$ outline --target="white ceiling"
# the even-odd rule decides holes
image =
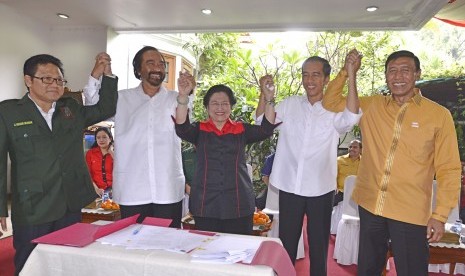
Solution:
[[[251,31],[276,31],[299,30],[315,31],[332,30],[418,30],[446,5],[449,0],[287,0],[152,0],[0,0],[0,2],[14,9],[20,14],[37,20],[52,27],[59,26],[102,25],[108,26],[119,32],[154,32],[158,33],[181,32]],[[365,10],[367,6],[378,6],[380,10],[370,13]],[[69,15],[70,19],[64,20],[57,17],[55,13],[64,13]],[[200,12],[206,7],[214,12],[208,17]]]

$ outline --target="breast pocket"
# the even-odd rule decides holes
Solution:
[[[27,125],[15,127],[13,133],[13,138],[15,145],[16,151],[20,153],[30,154],[34,154],[34,144],[40,140],[40,133],[39,129],[37,125],[31,125]]]
[[[401,136],[409,138],[407,139],[403,140],[407,142],[405,145],[407,152],[410,152],[410,156],[414,157],[417,161],[424,161],[428,159],[430,155],[434,153],[435,128],[430,127],[417,127],[414,125],[406,128],[401,131],[405,131],[405,135],[401,134]]]

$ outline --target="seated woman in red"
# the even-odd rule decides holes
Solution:
[[[113,137],[109,129],[104,127],[99,127],[95,132],[95,141],[91,148],[86,154],[86,160],[96,193],[100,196],[102,196],[106,190],[108,193],[111,189],[113,177],[112,178],[113,166]]]
[[[196,171],[191,187],[189,203],[189,210],[193,214],[196,228],[200,230],[241,234],[251,234],[253,226],[253,215],[255,208],[255,196],[253,191],[252,182],[247,170],[245,148],[246,144],[262,141],[273,134],[275,114],[273,105],[274,90],[271,83],[265,94],[267,104],[265,110],[265,117],[261,125],[254,125],[230,120],[231,108],[236,102],[233,92],[230,88],[224,85],[215,85],[208,90],[203,100],[204,105],[208,113],[208,120],[203,122],[190,124],[187,115],[188,92],[191,88],[186,89],[179,83],[179,89],[178,104],[176,112],[176,132],[179,137],[195,145],[197,158]]]

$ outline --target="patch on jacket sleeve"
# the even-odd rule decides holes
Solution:
[[[66,107],[60,107],[60,111],[66,119],[70,119],[74,118],[74,114],[72,112],[69,107],[65,106]]]

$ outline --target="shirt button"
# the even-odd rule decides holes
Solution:
[[[28,136],[27,132],[26,134],[25,132],[24,137],[27,138]]]

